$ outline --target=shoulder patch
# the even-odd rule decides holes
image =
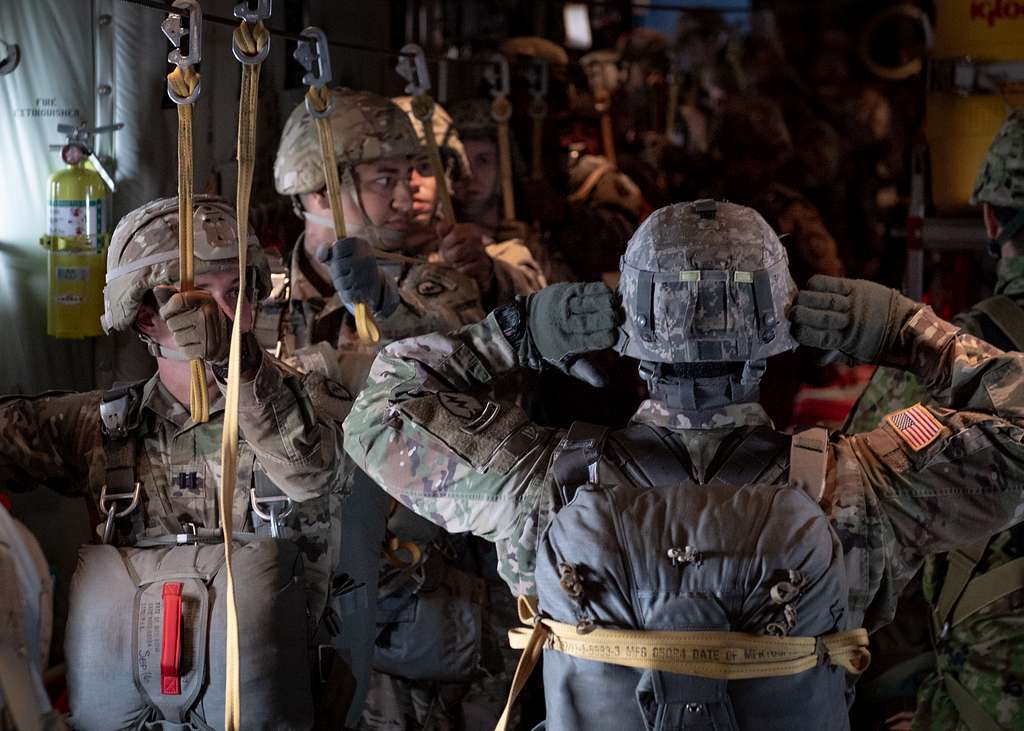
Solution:
[[[944,428],[942,424],[934,417],[928,409],[918,402],[912,406],[887,415],[884,420],[894,429],[898,436],[916,452],[928,446],[940,435]]]
[[[440,403],[449,413],[458,418],[462,419],[471,420],[477,418],[483,411],[483,406],[479,400],[472,396],[467,394],[455,392],[443,392],[436,394]]]

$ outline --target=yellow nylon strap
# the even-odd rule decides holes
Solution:
[[[665,135],[670,142],[675,132],[679,101],[679,83],[675,74],[671,74],[669,81],[669,90],[667,107],[666,112],[666,126]]]
[[[345,235],[346,229],[341,200],[341,192],[335,152],[333,133],[329,117],[314,117],[316,123],[321,153],[321,158],[326,187],[336,235],[340,237]],[[355,303],[355,315],[357,331],[360,340],[373,343],[380,342],[380,333],[366,303]],[[331,100],[331,91],[325,87],[310,87],[306,95],[313,109],[321,113],[327,108]]]
[[[432,120],[435,105],[433,100],[427,93],[414,97],[411,108],[414,114],[423,126],[426,151],[430,162],[435,180],[442,216],[447,221],[454,224],[456,220],[454,209],[441,157],[433,131]]]
[[[595,629],[582,635],[575,626],[546,619],[539,615],[535,597],[519,597],[519,617],[532,627],[513,629],[509,633],[511,647],[523,650],[505,709],[495,731],[506,730],[511,707],[525,684],[543,649],[550,649],[579,658],[634,668],[676,673],[716,679],[735,680],[795,675],[824,663],[841,667],[854,674],[864,672],[870,660],[867,631],[862,628],[820,637],[775,637],[733,632],[687,632]]]
[[[531,179],[535,181],[540,181],[544,179],[543,158],[543,133],[544,123],[547,113],[547,103],[539,97],[532,100],[529,110],[532,122]]]
[[[226,580],[226,626],[224,727],[226,731],[236,731],[241,728],[240,669],[237,610],[235,600],[232,561],[233,508],[238,466],[238,411],[241,350],[241,331],[243,307],[245,303],[248,237],[248,220],[255,156],[256,120],[261,63],[242,63],[236,155],[238,161],[236,201],[239,283],[230,343],[221,452],[221,487],[219,505],[224,541]],[[254,25],[244,22],[233,33],[238,46],[246,55],[254,56],[269,42],[269,34],[261,22]]]
[[[179,249],[180,291],[187,291],[194,288],[193,193],[193,167],[192,104],[178,104],[178,153]],[[193,423],[205,423],[208,419],[208,396],[205,364],[200,359],[190,360],[191,379],[190,386],[190,412]],[[179,97],[186,98],[190,96],[199,82],[200,76],[193,67],[176,67],[167,76],[168,84]]]
[[[509,137],[509,127],[507,121],[500,121],[497,125],[502,196],[504,220],[515,220],[515,207],[513,185],[511,151]]]

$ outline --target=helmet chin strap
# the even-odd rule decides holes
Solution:
[[[758,402],[760,380],[765,368],[764,360],[745,363],[739,372],[716,367],[715,363],[679,364],[669,365],[642,361],[639,368],[640,375],[647,382],[651,398],[664,404],[671,409],[689,411],[706,411],[733,404]]]
[[[191,359],[178,350],[164,347],[158,343],[145,333],[138,332],[139,339],[147,346],[148,352],[155,357],[165,359],[185,362]]]
[[[405,238],[404,232],[388,228],[375,226],[371,224],[358,224],[346,222],[346,235],[349,236],[366,238],[383,250],[394,250],[400,248]],[[315,224],[333,230],[333,221],[329,218],[312,213],[308,211],[303,211],[301,216]],[[390,245],[382,246],[375,242],[386,242]]]

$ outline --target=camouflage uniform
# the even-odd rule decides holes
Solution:
[[[511,302],[515,296],[529,294],[547,285],[541,269],[530,250],[524,243],[525,238],[511,237],[506,239],[485,239],[485,252],[493,259],[494,269],[492,285],[484,303],[486,307],[494,307]],[[432,118],[433,130],[438,148],[446,168],[449,191],[452,177],[471,176],[471,168],[458,132],[451,117],[443,107],[435,103]],[[392,101],[407,113],[421,144],[425,146],[425,139],[422,122],[412,113],[412,96],[393,97]],[[444,265],[444,260],[434,251],[428,258],[431,263]]]
[[[240,386],[238,488],[234,498],[234,520],[237,531],[253,531],[249,499],[258,471],[297,504],[288,523],[290,534],[305,554],[310,615],[318,620],[324,609],[331,570],[337,558],[337,530],[331,530],[352,466],[342,452],[340,422],[348,413],[352,398],[341,386],[318,375],[301,378],[266,355],[253,380]],[[142,488],[137,509],[115,523],[119,542],[129,545],[142,538],[184,533],[189,523],[200,528],[218,529],[217,493],[221,480],[222,395],[211,398],[209,422],[194,424],[186,408],[169,393],[156,374],[139,388],[138,425],[128,433],[137,443],[133,471]],[[0,404],[0,479],[13,488],[45,483],[61,493],[86,495],[95,516],[100,516],[99,496],[108,479],[108,457],[100,415],[101,391],[72,394],[47,394],[32,398],[9,397]],[[120,221],[109,248],[109,272],[144,258],[169,253],[173,257],[138,268],[108,282],[104,323],[107,330],[129,328],[143,296],[157,284],[171,284],[177,280],[177,200],[165,198],[138,209]],[[234,215],[226,203],[210,196],[195,196],[195,249],[208,258],[197,260],[197,272],[237,267]],[[258,287],[267,274],[254,236],[250,248]]]
[[[922,306],[915,310],[890,337],[879,361],[915,372],[943,406],[928,411],[941,427],[933,441],[917,449],[889,423],[865,434],[839,437],[827,445],[827,467],[820,502],[842,547],[848,583],[849,625],[874,629],[892,620],[900,591],[928,555],[1003,530],[1024,515],[1020,481],[1024,474],[1024,451],[1019,443],[1024,423],[1024,394],[1019,387],[1024,357],[1000,351],[960,331]],[[535,594],[538,542],[563,501],[551,470],[552,459],[565,443],[566,431],[535,426],[516,405],[497,402],[486,392],[496,378],[524,366],[500,310],[483,321],[450,334],[434,334],[392,344],[380,354],[346,424],[346,447],[353,458],[405,505],[450,531],[470,531],[498,544],[499,570],[515,595]],[[760,405],[742,398],[720,399],[717,406],[695,409],[657,399],[642,404],[633,423],[665,426],[690,455],[695,475],[701,475],[743,427],[771,425]],[[657,313],[655,341],[684,347],[690,317],[700,318],[705,326],[716,322],[716,307],[691,310],[693,282],[668,277]],[[783,310],[795,291],[784,283],[785,256],[762,264],[772,281],[776,347],[733,352],[730,357],[752,363],[792,346]],[[663,241],[686,239],[672,215],[683,217],[688,234],[701,224],[680,204],[654,213],[633,238]],[[730,233],[749,242],[776,240],[762,220],[756,228],[740,227]],[[628,355],[638,333],[649,321],[627,319]],[[735,305],[756,308],[762,325],[773,320],[758,299]],[[675,261],[676,269],[716,269],[708,260],[702,266]],[[742,340],[745,333],[738,323],[724,334]],[[714,280],[700,296],[715,299]],[[644,260],[631,262],[627,249],[626,262],[643,270]],[[760,343],[774,338],[761,330]]]
[[[382,342],[370,346],[358,340],[353,318],[333,287],[312,265],[301,237],[292,252],[287,285],[281,289],[275,302],[265,302],[256,318],[277,320],[277,327],[261,328],[277,334],[276,342],[265,342],[264,347],[279,347],[282,356],[303,371],[316,370],[332,374],[356,392],[361,387],[368,362],[358,356],[372,353],[390,341],[434,331],[455,329],[485,316],[476,281],[437,261],[418,263],[378,259],[382,273],[396,283],[400,301],[392,312],[374,314]],[[434,715],[436,731],[456,727],[462,706],[472,706],[480,698],[491,710],[489,722],[497,718],[504,698],[493,690],[495,674],[487,674],[473,686],[416,681],[374,671],[370,672],[366,700],[359,723],[363,729],[420,729],[428,712]],[[337,154],[348,189],[342,194],[352,194],[354,166],[385,157],[418,154],[422,148],[413,123],[396,105],[378,95],[336,89],[332,123]],[[274,169],[278,193],[295,196],[322,188],[317,136],[303,105],[298,106],[286,124]],[[529,273],[539,269],[523,245],[511,241],[487,247],[496,264],[494,295],[500,303],[535,290],[539,284]],[[454,162],[453,171],[465,172],[469,165],[445,112],[437,106],[434,116],[434,126]],[[365,223],[346,222],[352,235],[366,236],[380,250],[400,249],[400,235]],[[364,518],[385,523],[384,512]]]
[[[919,730],[966,731],[981,721],[961,718],[960,709],[943,678],[955,680],[976,700],[978,710],[1004,729],[1024,726],[1024,661],[1020,650],[1024,645],[1024,631],[1019,614],[1024,603],[1024,588],[1011,591],[955,625],[935,644],[937,672],[926,679],[919,690],[913,728]],[[995,139],[977,179],[972,200],[1024,211],[1024,113],[1012,114]],[[855,433],[876,427],[885,413],[930,398],[927,387],[912,374],[879,367],[850,416],[847,432]],[[973,574],[978,578],[1024,557],[1024,528],[1019,525],[991,538]],[[1004,350],[1017,350],[1015,344],[986,311],[987,300],[952,319],[962,331]],[[1024,307],[1024,256],[1000,259],[994,298],[1006,297],[1018,308]],[[933,608],[938,605],[950,564],[948,555],[928,560],[923,579],[923,594]]]

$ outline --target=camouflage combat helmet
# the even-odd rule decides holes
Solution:
[[[155,200],[136,209],[122,218],[114,230],[107,254],[106,286],[104,290],[104,313],[100,321],[106,332],[128,329],[134,323],[136,315],[146,293],[159,285],[174,285],[179,279],[178,198],[173,197]],[[195,273],[200,274],[237,268],[237,222],[233,208],[221,197],[209,195],[195,195],[193,207]],[[270,293],[270,272],[266,257],[254,235],[250,234],[248,244],[249,277],[256,288],[257,298]]]
[[[452,159],[455,165],[455,177],[471,177],[470,164],[458,132],[453,122],[452,116],[439,104],[435,103],[431,119],[436,143],[447,166]],[[412,114],[412,103],[413,97],[409,96],[392,97],[393,102],[407,114],[414,128],[421,145],[425,145],[425,139],[422,122]]]
[[[347,170],[359,164],[370,162],[386,157],[411,156],[420,153],[420,143],[405,113],[386,98],[372,93],[340,88],[333,91],[334,110],[330,116],[338,165]],[[319,191],[325,184],[322,169],[319,141],[314,120],[307,110],[304,103],[300,103],[293,111],[285,124],[274,165],[275,188],[280,195],[298,195]]]
[[[972,204],[988,203],[995,206],[1024,209],[1024,109],[1017,109],[1011,112],[997,133],[979,170],[970,200]]]
[[[669,205],[654,212],[635,232],[620,263],[621,278],[619,287],[626,316],[617,350],[623,355],[656,363],[678,363],[759,361],[795,348],[787,312],[797,293],[789,272],[787,254],[777,235],[758,213],[749,207],[709,200]]]
[[[583,201],[590,200],[600,204],[617,206],[639,217],[643,211],[644,205],[643,195],[636,183],[627,175],[622,172],[605,157],[596,155],[582,155],[573,161],[569,170],[569,181],[572,192],[567,199],[571,201]]]
[[[491,101],[483,98],[474,98],[461,101],[452,106],[452,117],[461,139],[497,139],[497,126],[491,112]]]

